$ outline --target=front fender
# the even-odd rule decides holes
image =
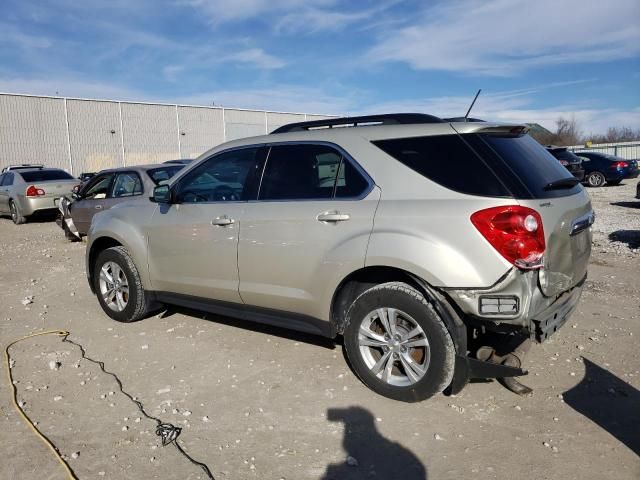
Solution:
[[[152,205],[141,208],[134,207],[113,209],[97,214],[93,219],[88,233],[85,259],[87,276],[90,284],[93,264],[98,253],[102,250],[118,244],[123,246],[131,255],[139,273],[143,287],[151,291],[147,255],[147,242],[145,225],[151,219],[156,206]]]

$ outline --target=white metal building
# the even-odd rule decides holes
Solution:
[[[111,167],[160,162],[171,159],[192,158],[225,141],[268,133],[287,123],[328,118],[324,115],[250,110],[216,107],[40,96],[0,93],[0,168],[10,164],[23,163],[40,163],[65,169],[75,175],[85,172],[92,172]]]

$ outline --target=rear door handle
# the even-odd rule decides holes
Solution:
[[[346,221],[350,219],[350,215],[337,212],[327,212],[320,214],[316,217],[318,221],[327,222],[337,222]]]
[[[214,226],[225,226],[230,225],[235,223],[234,219],[230,218],[226,215],[220,216],[210,222]]]
[[[101,205],[96,205],[94,208],[98,210],[104,209],[103,208],[103,206]]]

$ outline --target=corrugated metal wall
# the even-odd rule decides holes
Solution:
[[[574,146],[567,147],[577,154],[588,151],[613,155],[624,159],[635,160],[640,160],[640,141],[631,142],[609,143]]]
[[[0,168],[14,163],[40,163],[65,169],[75,175],[118,166],[160,162],[180,158],[195,158],[209,149],[226,141],[268,133],[287,123],[328,118],[322,115],[270,112],[211,107],[174,105],[21,95],[0,93]]]

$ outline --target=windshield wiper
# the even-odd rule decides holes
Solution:
[[[560,189],[571,188],[580,183],[580,180],[574,177],[570,178],[563,178],[552,182],[547,184],[544,188],[545,191]]]

